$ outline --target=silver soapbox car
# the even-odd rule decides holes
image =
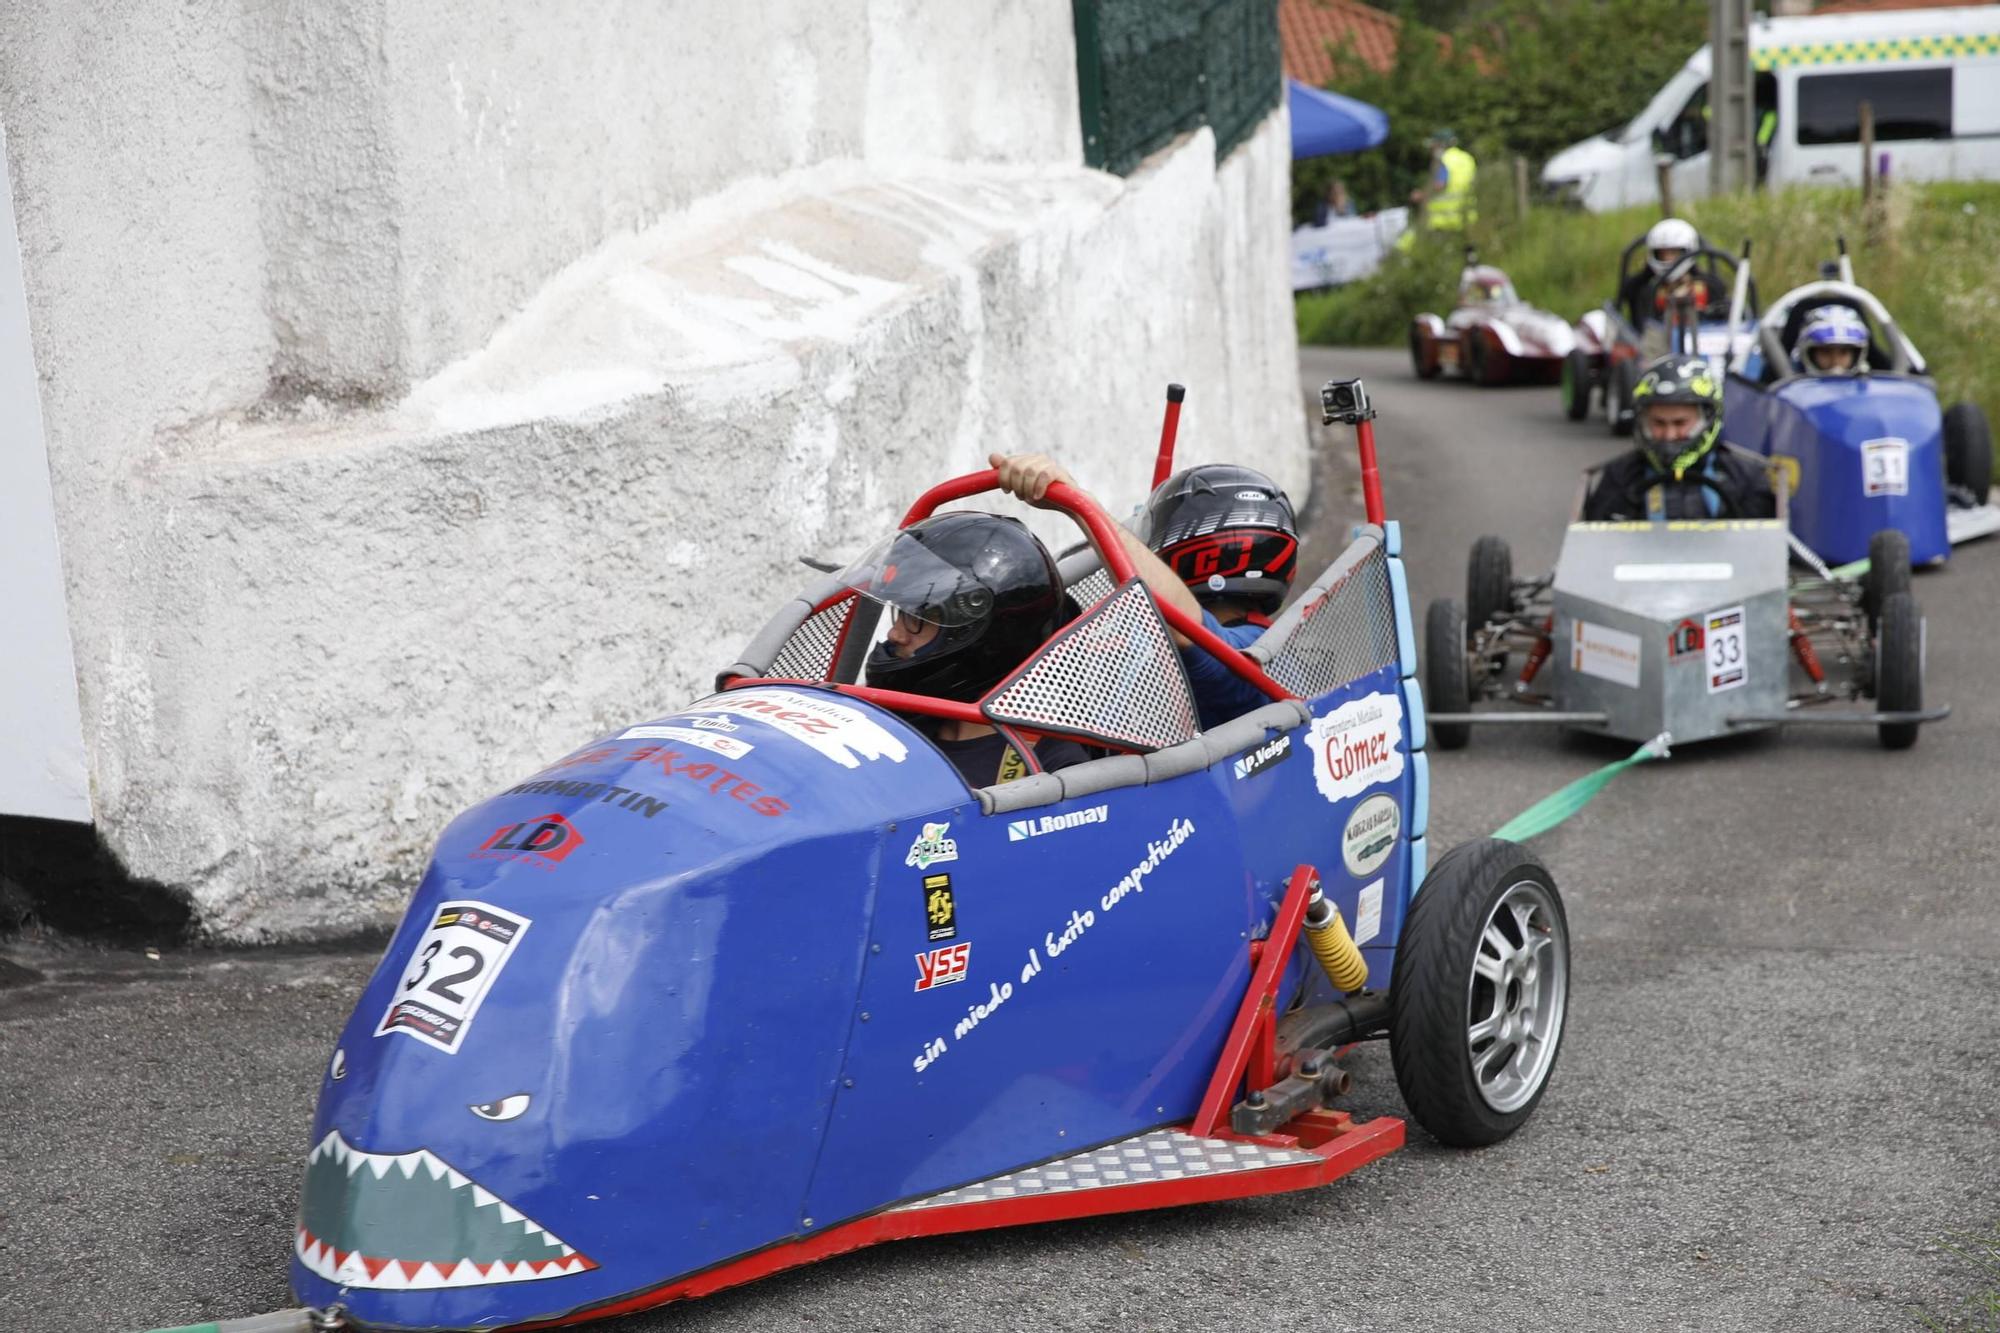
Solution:
[[[1909,544],[1899,531],[1876,533],[1866,572],[1854,577],[1829,569],[1789,533],[1782,487],[1778,518],[1653,522],[1571,522],[1552,574],[1514,578],[1510,550],[1500,537],[1481,537],[1469,556],[1466,602],[1440,598],[1427,609],[1424,681],[1433,732],[1444,749],[1466,745],[1473,723],[1551,723],[1641,742],[1666,734],[1677,744],[1796,722],[1876,725],[1884,748],[1914,745],[1920,724],[1948,716],[1949,707],[1923,704],[1924,621],[1909,587]]]

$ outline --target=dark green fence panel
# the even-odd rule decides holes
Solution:
[[[1282,83],[1275,0],[1074,0],[1081,115],[1087,164],[1123,174],[1179,134],[1208,123],[1214,130],[1220,157],[1248,137],[1279,100]]]

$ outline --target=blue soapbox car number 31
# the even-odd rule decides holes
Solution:
[[[1387,1036],[1406,1105],[1443,1142],[1472,1146],[1504,1138],[1534,1109],[1556,1060],[1568,988],[1567,926],[1557,889],[1532,854],[1491,839],[1456,848],[1426,872],[1427,758],[1398,528],[1379,515],[1245,654],[1147,595],[1096,506],[1060,486],[1051,495],[1090,535],[1104,570],[1071,586],[1085,610],[977,706],[895,696],[853,683],[877,605],[830,580],[783,610],[706,700],[591,743],[455,818],[341,1037],[320,1089],[291,1274],[302,1302],[368,1328],[445,1329],[582,1322],[708,1292],[874,1241],[1304,1188],[1400,1147],[1402,1120],[1357,1121],[1332,1106],[1349,1082],[1335,1057],[1352,1042]],[[974,792],[905,714],[975,717],[1019,734],[1073,737],[1104,752],[1092,762]],[[1272,700],[1248,715],[1200,733],[1169,625],[1216,653]],[[990,471],[936,487],[905,520],[995,484]]]

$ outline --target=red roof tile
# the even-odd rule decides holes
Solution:
[[[1328,47],[1353,47],[1370,66],[1385,73],[1393,64],[1401,22],[1397,17],[1355,0],[1279,0],[1278,18],[1284,73],[1312,87],[1324,87],[1332,77],[1333,69]]]

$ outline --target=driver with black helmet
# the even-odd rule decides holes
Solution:
[[[1661,521],[1718,518],[1775,518],[1776,498],[1763,466],[1728,449],[1718,448],[1721,429],[1721,389],[1709,364],[1699,357],[1667,357],[1650,365],[1633,391],[1635,446],[1602,467],[1585,499],[1582,516],[1585,521],[1640,520]]]
[[[1069,615],[1055,562],[1041,542],[1019,520],[987,513],[953,512],[927,518],[884,539],[842,573],[844,583],[886,608],[888,629],[867,657],[866,682],[878,688],[970,703],[980,699],[1039,648]],[[1044,737],[1024,754],[989,724],[913,716],[906,719],[925,732],[975,789],[1083,762],[1089,755],[1077,742]]]
[[[1252,468],[1213,463],[1178,472],[1153,491],[1142,514],[1143,537],[1117,528],[1137,575],[1160,601],[1172,604],[1239,650],[1256,640],[1284,600],[1296,570],[1298,544],[1295,518],[1287,495],[1268,477]],[[1203,730],[1269,702],[1267,695],[1175,631]],[[994,455],[989,460],[998,471],[1000,487],[1031,503],[1039,502],[1052,482],[1076,483],[1063,466],[1040,454]]]

